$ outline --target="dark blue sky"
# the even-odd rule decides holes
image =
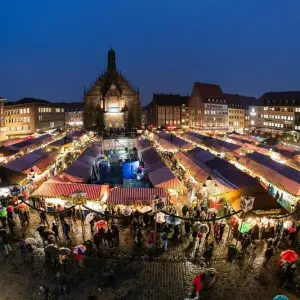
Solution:
[[[194,80],[220,84],[224,92],[256,96],[271,90],[300,90],[300,1],[254,0],[218,0],[213,1],[187,0],[155,0],[150,1],[132,0],[125,1],[75,0],[16,0],[14,1],[1,1],[0,54],[0,95],[12,101],[25,96],[44,98],[53,101],[81,101],[84,85],[89,85],[106,66],[107,51],[111,46],[116,50],[117,65],[132,83],[140,87],[142,104],[149,103],[154,92],[190,94]]]

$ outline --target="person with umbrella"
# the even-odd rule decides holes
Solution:
[[[4,248],[6,255],[9,255],[9,252],[12,252],[12,249],[9,243],[9,240],[8,235],[6,229],[5,229],[1,227],[0,228],[0,235],[2,239],[2,242],[4,246]]]
[[[69,235],[70,233],[70,225],[66,222],[64,222],[63,227],[63,232],[65,237],[67,241],[71,241],[71,239]]]
[[[52,230],[54,233],[55,239],[57,243],[59,239],[60,241],[59,233],[59,229],[58,225],[54,220],[52,223]]]
[[[86,246],[82,245],[80,245],[75,247],[74,248],[73,253],[75,253],[76,259],[78,263],[78,265],[81,269],[83,266],[83,255],[86,250]]]
[[[43,211],[41,211],[40,214],[40,220],[41,222],[39,223],[46,225],[46,223],[49,228],[49,224],[46,216],[46,213]]]

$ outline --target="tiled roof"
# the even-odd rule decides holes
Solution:
[[[194,84],[193,90],[197,92],[200,96],[202,100],[202,101],[206,101],[206,100],[211,98],[216,99],[222,99],[223,95],[222,89],[221,89],[219,85],[206,83],[196,82]]]
[[[257,105],[259,101],[259,100],[253,97],[244,96],[236,94],[234,94],[224,93],[222,99],[226,100],[226,104],[227,103],[229,107],[237,107],[246,108],[250,106],[251,105]]]
[[[264,94],[259,98],[262,100],[274,100],[278,101],[283,100],[296,100],[300,101],[300,91],[286,91],[284,92],[268,92]]]
[[[153,102],[157,103],[155,104],[157,105],[170,106],[178,106],[185,105],[187,104],[188,96],[180,96],[179,94],[175,95],[171,94],[155,94],[154,92],[153,97]]]

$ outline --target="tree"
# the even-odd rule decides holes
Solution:
[[[127,126],[130,130],[131,129],[134,127],[134,118],[133,113],[131,108],[130,108],[128,113],[127,122]]]
[[[96,119],[98,134],[104,133],[103,132],[105,128],[104,113],[103,109],[99,108],[101,107],[99,105],[97,108],[97,114]]]

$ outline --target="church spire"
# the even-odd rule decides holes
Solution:
[[[108,62],[107,67],[108,71],[116,71],[116,64],[115,51],[111,48],[108,52]]]

